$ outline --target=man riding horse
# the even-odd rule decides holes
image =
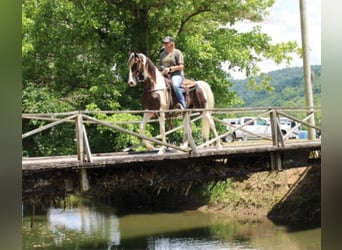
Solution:
[[[181,51],[175,47],[175,43],[173,37],[168,36],[163,39],[164,46],[164,50],[161,52],[160,57],[159,68],[166,77],[170,73],[171,84],[174,91],[178,100],[177,107],[181,109],[187,108],[186,102],[182,92],[183,92],[181,86],[183,82],[184,78],[184,60],[183,55]]]
[[[132,87],[136,87],[139,82],[143,85],[142,102],[144,109],[149,110],[160,110],[158,117],[160,128],[160,133],[163,143],[166,143],[165,124],[165,112],[163,112],[174,108],[174,102],[172,102],[172,95],[168,86],[167,80],[149,58],[145,55],[143,53],[131,52],[128,60],[129,74],[127,83]],[[214,105],[214,97],[209,84],[201,80],[193,81],[196,86],[193,91],[189,91],[188,100],[188,108],[201,109],[213,109]],[[218,136],[214,122],[210,110],[204,110],[201,112],[202,122],[202,137],[204,142],[208,142],[210,129],[213,131],[215,138],[219,137]],[[145,126],[155,113],[151,112],[145,112],[140,127],[140,131],[141,135],[144,135]],[[183,148],[187,148],[190,133],[189,129],[185,129],[184,133]],[[154,150],[154,148],[145,138],[143,141],[149,150]],[[180,67],[170,66],[171,67],[171,71],[180,69]],[[185,121],[187,116],[184,116],[184,124],[190,124],[190,121]],[[163,146],[159,151],[159,153],[163,153],[164,149]],[[217,138],[216,142],[220,147],[220,140]],[[166,69],[164,73],[168,73],[170,69]],[[184,126],[187,128],[190,126]]]

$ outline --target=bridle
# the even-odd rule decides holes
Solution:
[[[140,53],[133,52],[128,62],[132,76],[135,80],[135,81],[139,83],[143,83],[146,79],[145,80],[144,70],[145,72],[144,65],[147,59],[143,56],[145,55],[138,54]],[[154,89],[148,90],[144,90],[147,92],[151,92],[149,93],[160,91],[164,91],[166,90],[166,86],[165,88]]]
[[[132,73],[132,75],[138,83],[139,82],[143,82],[144,80],[144,71],[142,59],[137,53],[134,53],[134,55],[132,59],[129,62],[130,69]]]

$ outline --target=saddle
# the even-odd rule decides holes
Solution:
[[[183,81],[182,85],[180,86],[183,87],[184,89],[188,88],[190,89],[196,86],[196,82],[193,80],[185,78]]]
[[[181,86],[184,90],[185,96],[185,100],[187,104],[188,106],[190,102],[190,92],[195,90],[197,87],[197,85],[195,81],[193,80],[184,78],[183,82]]]
[[[196,90],[197,86],[196,82],[195,81],[190,79],[184,78],[183,82],[181,86],[182,90],[183,88],[183,92],[185,95],[185,100],[187,104],[188,106],[190,102],[190,92]],[[165,76],[167,87],[167,89],[170,91],[172,91],[171,82],[170,78],[166,77]]]

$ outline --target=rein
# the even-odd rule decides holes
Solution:
[[[159,91],[163,91],[167,89],[166,87],[164,88],[149,90],[145,90],[145,92],[151,93]]]
[[[135,77],[137,82],[142,83],[143,83],[146,81],[147,77],[145,77],[144,72],[145,70],[143,69],[147,66],[145,65],[146,61],[146,58],[142,57],[142,58],[138,56],[138,58],[134,58],[135,61],[133,63],[132,62],[130,67],[132,72]],[[163,91],[167,90],[167,88],[166,86],[163,88],[148,90],[144,89],[145,92],[150,93],[156,92],[159,91]],[[136,69],[134,70],[132,70],[132,69],[134,65]]]

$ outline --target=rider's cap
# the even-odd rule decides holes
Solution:
[[[165,43],[174,42],[174,41],[173,37],[169,36],[167,36],[163,39],[163,43]]]

